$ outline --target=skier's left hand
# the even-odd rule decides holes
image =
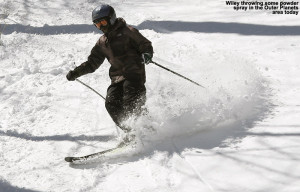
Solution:
[[[152,60],[153,55],[150,53],[142,53],[142,64],[149,64]]]

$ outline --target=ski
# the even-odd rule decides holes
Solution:
[[[119,150],[125,148],[123,147],[129,146],[130,142],[121,142],[118,146],[110,149],[106,150],[91,154],[83,156],[75,157],[65,157],[65,161],[70,163],[77,164],[81,164],[88,163],[95,160],[102,159],[100,158],[104,157],[110,153],[115,152]]]

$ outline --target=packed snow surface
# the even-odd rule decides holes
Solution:
[[[38,0],[0,0],[0,7],[0,192],[67,191],[144,192],[157,191],[161,192],[222,191],[238,192],[245,191],[300,192],[300,101],[300,66],[297,62],[300,58],[300,15],[275,15],[268,11],[235,11],[223,1],[185,0],[145,1],[129,0],[115,1],[78,0],[73,2],[65,0],[42,1]],[[70,83],[65,77],[68,71],[85,61],[95,43],[102,34],[91,23],[91,11],[102,3],[107,3],[114,7],[118,17],[124,18],[128,24],[138,28],[145,37],[152,41],[154,49],[154,61],[199,83],[200,87],[153,64],[147,65],[147,103],[148,115],[129,119],[125,123],[133,127],[138,141],[134,148],[98,162],[85,165],[70,165],[63,160],[67,156],[80,156],[111,148],[117,145],[124,135],[114,124],[105,109],[104,100],[87,88],[75,81]],[[104,96],[110,83],[108,75],[109,64],[106,60],[96,72],[79,78]]]

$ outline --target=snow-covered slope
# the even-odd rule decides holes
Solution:
[[[103,99],[77,82],[68,82],[65,77],[66,73],[85,60],[100,34],[91,23],[91,10],[105,1],[81,0],[74,2],[63,0],[40,1],[38,0],[16,1],[0,0],[0,33],[0,191],[134,191],[138,192],[159,191],[163,192],[176,191],[229,191],[233,192],[248,191],[281,191],[295,192],[300,190],[300,161],[299,76],[300,68],[296,61],[300,58],[300,24],[299,15],[273,15],[266,11],[235,11],[223,1],[185,0],[148,1],[126,0],[120,1],[112,0],[104,2],[114,6],[118,17],[123,17],[129,24],[138,28],[142,34],[152,41],[155,52],[153,60],[198,82],[206,88],[198,87],[152,64],[147,66],[147,105],[149,116],[126,122],[133,126],[144,145],[138,146],[136,153],[94,164],[78,166],[72,166],[64,162],[64,157],[70,155],[83,155],[107,149],[118,144],[121,132],[117,130],[105,109]],[[108,75],[109,64],[106,62],[94,73],[79,78],[104,95],[110,82]],[[149,127],[153,127],[156,131],[148,131]]]

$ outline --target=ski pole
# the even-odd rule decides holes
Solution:
[[[75,79],[75,80],[85,86],[90,89],[98,95],[105,100],[105,97],[103,96],[94,89],[88,85],[84,83],[78,79]]]
[[[205,87],[194,81],[180,74],[165,67],[151,60],[150,62],[168,71],[174,74],[179,76],[180,77],[181,77],[195,84],[196,85],[201,86],[199,87],[205,88]]]
[[[84,83],[78,79],[75,79],[75,80],[88,88],[94,92],[98,95],[105,100],[106,100],[104,96],[103,96],[98,92],[94,89],[88,85]],[[77,67],[75,63],[76,62],[73,63],[75,67]]]

